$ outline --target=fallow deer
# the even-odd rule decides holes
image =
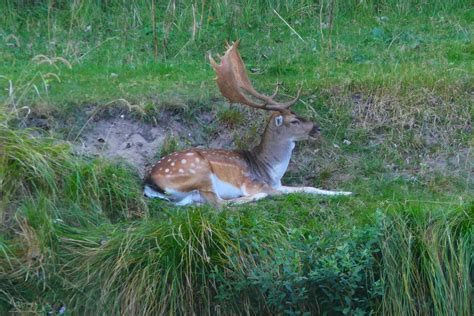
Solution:
[[[218,206],[229,203],[242,203],[259,200],[269,195],[283,194],[296,192],[327,195],[350,195],[352,192],[330,191],[309,187],[290,187],[281,185],[281,180],[287,169],[296,141],[304,140],[318,135],[321,131],[317,125],[302,118],[288,109],[299,100],[301,88],[298,92],[296,98],[286,103],[280,103],[274,100],[278,90],[278,84],[273,96],[262,95],[253,88],[249,80],[242,60],[238,51],[239,40],[229,47],[218,65],[209,54],[211,64],[217,75],[217,84],[223,96],[233,103],[239,103],[260,109],[273,111],[267,124],[259,145],[250,150],[237,150],[203,149],[195,148],[173,153],[161,159],[152,169],[145,181],[144,194],[149,197],[158,197],[182,205],[208,202]]]

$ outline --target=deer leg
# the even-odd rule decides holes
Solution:
[[[175,205],[179,206],[183,206],[190,205],[196,203],[202,203],[202,197],[200,193],[198,191],[194,190],[185,195],[178,200],[176,200],[174,201]]]
[[[249,196],[245,196],[238,198],[227,200],[224,201],[225,204],[230,205],[238,205],[257,201],[266,197],[270,194],[267,193],[262,192]]]
[[[221,199],[217,194],[211,191],[203,191],[205,192],[200,192],[200,193],[204,200],[215,207],[220,209],[225,202],[225,200]]]
[[[284,194],[295,193],[300,193],[315,194],[319,195],[336,196],[345,196],[353,194],[351,193],[353,192],[339,191],[332,191],[319,189],[312,187],[297,187],[281,186],[278,190],[279,192]]]
[[[245,195],[241,197],[225,201],[226,204],[237,205],[246,203],[253,202],[260,200],[268,196],[280,194],[279,192],[267,184],[262,182],[254,181],[245,181],[243,188]]]
[[[263,193],[258,193],[251,196],[246,196],[233,199],[226,200],[222,199],[213,192],[201,192],[201,196],[209,203],[218,209],[220,209],[225,205],[237,205],[256,201],[266,197],[269,194]]]

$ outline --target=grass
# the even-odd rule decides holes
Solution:
[[[62,308],[71,314],[156,314],[160,313],[239,314],[387,314],[420,315],[445,314],[468,315],[474,312],[473,276],[474,264],[472,132],[473,12],[468,1],[336,1],[210,1],[157,3],[158,58],[155,62],[151,2],[19,2],[5,1],[0,7],[0,68],[0,313],[56,313]],[[265,115],[245,109],[223,106],[205,55],[207,51],[222,52],[224,40],[242,38],[241,51],[258,91],[271,91],[276,81],[282,81],[284,98],[293,95],[301,81],[304,95],[295,111],[320,123],[325,137],[317,143],[300,143],[284,182],[291,184],[305,184],[357,192],[353,198],[330,198],[294,195],[271,198],[251,205],[226,208],[218,213],[209,206],[178,208],[161,201],[143,199],[140,175],[125,162],[78,156],[68,143],[89,125],[120,108],[130,112],[134,120],[156,124],[160,113],[173,110],[185,124],[202,129],[205,136],[228,130],[233,146],[243,148],[256,143]],[[156,152],[158,157],[188,145],[182,135],[175,131]],[[30,128],[38,118],[47,128]],[[199,121],[202,113],[210,113],[210,122]]]
[[[396,314],[401,312],[413,315],[433,312],[437,314],[453,313],[458,314],[468,314],[472,312],[472,284],[468,279],[460,278],[461,274],[469,274],[472,257],[472,206],[466,209],[464,214],[454,212],[452,217],[446,212],[431,214],[428,220],[419,216],[417,206],[409,210],[408,215],[396,217],[389,225],[383,242],[388,245],[381,250],[385,265],[393,268],[399,272],[394,274],[392,269],[384,277],[390,291],[389,295],[390,299],[385,302],[384,309],[387,313]],[[409,258],[400,263],[400,255]],[[418,257],[417,261],[409,260],[410,257]],[[393,241],[398,247],[390,246]],[[397,251],[404,249],[402,255]],[[408,221],[405,217],[411,217]]]

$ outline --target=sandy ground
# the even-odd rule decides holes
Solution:
[[[108,119],[95,122],[81,134],[74,146],[76,153],[92,156],[101,156],[110,159],[122,159],[134,166],[142,176],[146,169],[152,162],[157,153],[162,146],[167,136],[167,132],[164,128],[135,122],[128,119],[119,118],[117,119]]]
[[[231,149],[233,145],[232,134],[226,130],[219,131],[210,136],[205,134],[202,127],[196,124],[192,125],[184,123],[180,120],[179,116],[166,113],[154,124],[146,123],[120,114],[113,117],[101,118],[88,122],[73,144],[76,154],[91,156],[100,156],[112,160],[122,160],[134,167],[140,176],[144,176],[149,169],[158,159],[158,155],[166,140],[173,137],[179,140],[181,147],[202,147]],[[216,118],[207,114],[198,120],[203,124],[209,124]]]

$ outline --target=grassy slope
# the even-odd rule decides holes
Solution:
[[[192,42],[192,6],[179,5],[176,11],[159,6],[159,39],[169,36],[166,52],[160,43],[160,60],[154,63],[149,8],[132,3],[129,8],[112,7],[102,14],[93,5],[52,10],[51,19],[47,20],[47,6],[31,7],[29,12],[10,9],[2,22],[0,49],[1,100],[6,114],[2,118],[1,138],[5,154],[0,157],[4,193],[2,197],[3,235],[0,240],[0,296],[6,308],[43,310],[62,301],[75,311],[157,312],[161,309],[208,310],[218,305],[228,308],[286,312],[333,309],[338,312],[370,310],[408,314],[423,311],[470,313],[472,288],[468,274],[472,273],[472,162],[469,158],[472,134],[473,11],[463,1],[445,8],[442,4],[398,6],[383,1],[377,6],[336,7],[331,49],[328,49],[328,29],[320,30],[320,8],[297,0],[289,10],[283,2],[277,9],[305,40],[301,41],[264,3],[256,7],[246,4],[229,9],[216,0],[207,5],[200,30]],[[97,160],[82,161],[60,146],[30,139],[21,132],[8,129],[5,125],[21,122],[27,105],[34,113],[62,120],[74,114],[79,123],[87,117],[84,107],[120,104],[122,98],[144,110],[146,120],[156,109],[190,104],[207,109],[218,94],[204,52],[220,52],[225,38],[243,38],[241,51],[249,68],[258,69],[252,78],[260,90],[269,91],[276,80],[284,81],[284,93],[293,94],[299,81],[303,83],[303,103],[296,110],[317,119],[325,131],[326,141],[314,159],[297,161],[286,181],[298,183],[308,173],[315,185],[349,189],[359,194],[354,198],[330,199],[297,195],[272,199],[218,213],[206,208],[175,209],[158,201],[144,201],[140,195],[140,180],[125,167]],[[463,164],[431,170],[427,159],[460,151],[468,156]],[[328,8],[323,6],[322,19],[326,21]],[[300,150],[313,151],[304,144]],[[199,23],[202,10],[196,10]]]

